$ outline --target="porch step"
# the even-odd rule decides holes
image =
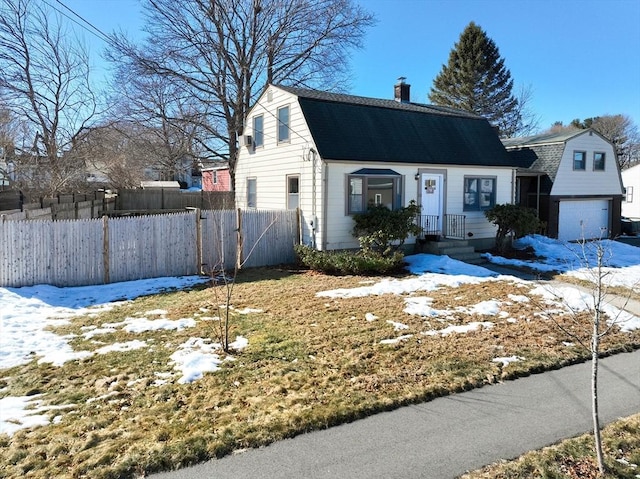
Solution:
[[[417,252],[427,253],[437,255],[446,255],[457,260],[473,264],[480,264],[484,261],[480,253],[476,252],[473,246],[470,246],[466,240],[445,240],[443,241],[429,241],[416,243],[415,250]]]

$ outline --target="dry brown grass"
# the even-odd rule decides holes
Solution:
[[[450,310],[488,300],[500,301],[508,316],[481,316],[457,312],[445,321],[405,314],[404,296],[387,295],[348,299],[317,298],[316,293],[330,289],[357,287],[376,278],[327,276],[319,274],[271,269],[242,271],[234,290],[233,307],[262,309],[262,313],[235,316],[231,332],[249,338],[249,346],[218,371],[190,384],[178,384],[176,374],[169,383],[155,386],[156,373],[171,371],[169,357],[178,345],[190,337],[214,337],[212,321],[198,321],[196,327],[178,331],[159,331],[133,335],[122,332],[93,338],[109,344],[134,339],[146,340],[151,348],[97,356],[55,367],[32,363],[3,372],[8,386],[2,394],[14,396],[42,393],[42,402],[73,407],[51,414],[63,417],[59,423],[18,432],[13,436],[0,438],[0,477],[116,478],[176,467],[227,454],[234,449],[257,446],[309,430],[323,428],[395,407],[586,359],[586,351],[562,343],[569,340],[552,321],[541,318],[534,303],[513,302],[508,294],[524,295],[528,289],[522,285],[493,281],[419,294],[433,298],[433,307]],[[57,334],[81,334],[83,325],[100,325],[159,308],[169,311],[168,318],[198,317],[201,308],[213,309],[218,301],[210,288],[170,293],[140,299],[99,316],[77,318]],[[493,328],[445,336],[426,336],[421,332],[474,321],[493,321]],[[640,331],[629,334],[615,333],[606,338],[602,348],[610,352],[640,346]],[[525,359],[503,367],[491,359],[514,354]],[[72,343],[75,350],[99,348],[94,342],[78,337]],[[379,341],[412,333],[404,342],[387,345]],[[398,332],[387,320],[403,323],[409,328]],[[379,318],[373,322],[364,318],[369,311]]]
[[[602,435],[606,458],[607,471],[604,476],[599,475],[594,449],[593,435],[586,434],[537,451],[529,452],[513,461],[503,461],[463,475],[460,479],[528,479],[533,477],[565,479],[636,479],[640,465],[640,414],[614,422],[603,429]]]

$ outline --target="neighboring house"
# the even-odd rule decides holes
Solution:
[[[202,174],[202,191],[231,191],[231,182],[229,166],[226,163],[218,166],[207,166],[201,168]]]
[[[640,221],[640,163],[639,163],[622,171],[621,173],[623,185],[625,189],[625,195],[622,202],[621,211],[622,216]]]
[[[505,139],[503,143],[512,157],[514,164],[519,164],[522,168],[518,170],[516,181],[516,203],[535,208],[539,213],[539,218],[547,223],[547,236],[569,241],[587,239],[616,237],[620,232],[620,215],[623,190],[620,173],[613,145],[606,139],[595,131],[589,129],[560,133],[543,134],[529,137]]]
[[[171,189],[180,190],[180,183],[177,181],[148,180],[147,180],[143,180],[140,185],[142,189]]]
[[[409,102],[409,85],[401,79],[395,86],[395,100],[384,100],[272,85],[268,86],[248,114],[235,176],[236,206],[248,208],[302,209],[302,241],[320,250],[356,248],[360,245],[352,234],[353,214],[365,211],[369,203],[382,204],[395,209],[415,201],[423,208],[421,223],[429,235],[472,240],[476,247],[482,248],[494,245],[496,229],[485,217],[483,211],[494,205],[513,202],[513,182],[516,170],[495,131],[486,119],[458,110]]]

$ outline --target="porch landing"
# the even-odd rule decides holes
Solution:
[[[433,241],[421,239],[415,243],[415,253],[425,253],[437,255],[446,255],[457,260],[472,264],[481,264],[485,262],[480,253],[475,251],[474,247],[470,245],[467,240],[448,239]]]

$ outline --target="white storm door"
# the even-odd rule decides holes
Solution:
[[[422,220],[421,225],[426,234],[442,234],[444,200],[443,183],[443,174],[420,174],[420,180],[421,210]]]

